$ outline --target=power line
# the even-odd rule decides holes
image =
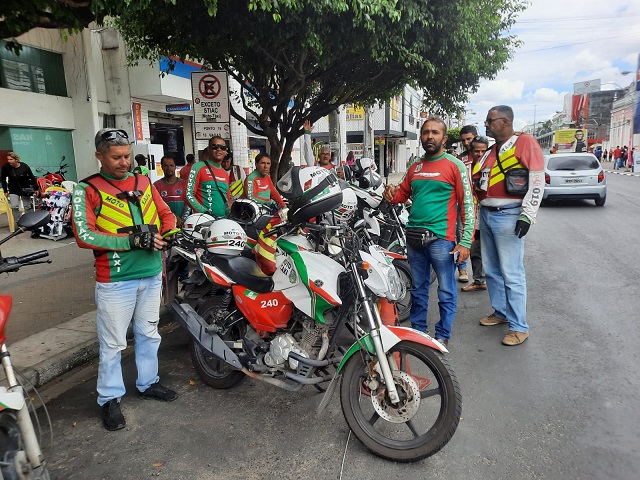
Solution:
[[[540,18],[517,20],[515,25],[522,24],[545,23],[569,22],[584,21],[590,21],[595,20],[599,21],[609,19],[614,19],[619,20],[621,16],[617,15],[615,16],[606,16],[608,17],[601,16],[567,17]],[[640,14],[636,14],[632,15],[623,14],[625,19],[631,18],[640,17]]]
[[[555,49],[564,48],[572,46],[590,43],[596,42],[600,42],[606,40],[624,37],[635,38],[635,35],[622,34],[616,36],[605,38],[601,38],[584,41],[580,42],[576,42],[562,45],[558,45],[551,47],[542,48],[538,49],[519,52],[515,52],[515,54],[523,54]]]

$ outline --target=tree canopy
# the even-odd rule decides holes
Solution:
[[[131,58],[156,60],[161,55],[202,61],[208,68],[226,70],[243,86],[236,92],[246,109],[258,119],[261,129],[257,129],[238,112],[232,110],[232,116],[253,132],[268,137],[275,166],[281,155],[288,161],[295,139],[302,135],[304,119],[315,122],[344,103],[370,104],[386,100],[408,84],[424,91],[426,107],[435,107],[450,112],[462,105],[477,88],[480,78],[493,78],[509,59],[518,41],[508,34],[518,12],[525,8],[525,0],[154,0],[5,0],[0,8],[0,38],[15,37],[32,27],[78,28],[109,14],[116,16],[116,25],[126,40]]]

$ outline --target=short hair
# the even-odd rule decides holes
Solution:
[[[216,139],[219,139],[223,141],[226,147],[227,145],[227,143],[225,139],[219,135],[215,135],[209,138],[208,145],[211,145],[211,142]]]
[[[186,157],[186,162],[189,163],[193,163],[195,161],[195,157],[194,154],[187,154]]]
[[[175,161],[173,157],[169,155],[165,155],[161,158],[160,163],[162,165],[164,160],[167,159]]]
[[[146,157],[142,154],[136,154],[134,158],[137,164],[141,166],[147,165],[146,164]]]
[[[123,137],[117,134],[114,139],[110,140],[104,140],[103,137],[104,134],[110,131],[115,131],[121,129],[111,128],[103,128],[98,131],[95,136],[94,143],[95,143],[96,151],[103,154],[107,152],[112,146],[129,146],[130,144],[129,139]]]
[[[476,135],[472,140],[470,143],[470,148],[473,149],[475,144],[480,143],[486,145],[488,148],[489,144],[489,139],[485,136],[480,135]]]
[[[494,110],[505,116],[512,123],[514,119],[514,115],[513,110],[510,106],[504,105],[498,105],[493,107],[488,111],[492,111]]]
[[[421,134],[427,122],[436,122],[441,124],[443,128],[443,132],[446,136],[447,126],[445,122],[441,117],[434,115],[430,115],[423,123],[420,129]]]
[[[262,153],[257,154],[254,161],[255,161],[255,165],[257,166],[260,160],[264,158],[266,158],[270,160],[270,161],[272,160],[270,156],[268,154],[264,153],[260,152]]]
[[[321,153],[324,149],[332,154],[334,153],[331,150],[330,146],[326,145],[324,145],[320,148],[319,153]]]
[[[464,125],[460,130],[460,135],[466,134],[470,133],[476,136],[478,135],[478,131],[475,125]]]

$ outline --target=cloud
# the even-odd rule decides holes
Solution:
[[[474,96],[474,102],[487,102],[494,105],[498,103],[510,100],[518,100],[522,98],[524,86],[524,81],[519,80],[515,81],[505,80],[493,80],[482,84],[479,90]]]
[[[544,102],[561,103],[563,100],[565,92],[559,92],[553,89],[544,87],[536,90],[533,97],[536,101]]]

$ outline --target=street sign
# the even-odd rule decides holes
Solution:
[[[595,79],[587,81],[574,83],[574,94],[586,94],[594,92],[599,92],[601,88],[601,79]]]
[[[227,140],[231,138],[230,133],[230,128],[229,123],[195,123],[195,136],[196,140],[208,140],[214,136],[219,136]]]
[[[205,72],[191,72],[195,132],[196,140],[207,140],[214,136],[219,135],[226,139],[230,139],[230,127],[228,77],[227,72],[221,71],[209,71]]]

